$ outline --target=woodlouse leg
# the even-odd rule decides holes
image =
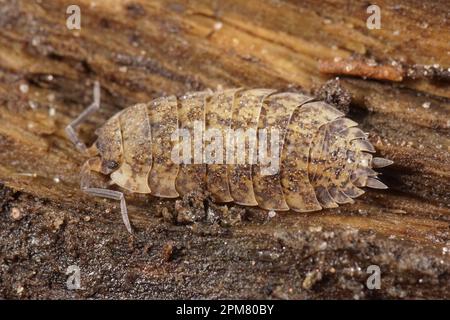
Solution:
[[[129,219],[124,194],[121,192],[107,189],[95,188],[84,188],[83,191],[91,195],[115,200],[120,200],[121,213],[123,221],[129,233],[132,233],[131,225]]]
[[[82,142],[75,131],[76,128],[83,122],[93,113],[97,111],[100,107],[100,86],[98,81],[94,82],[93,97],[93,101],[91,105],[87,108],[75,119],[65,128],[66,133],[68,137],[80,152],[85,153],[87,148],[84,142]]]

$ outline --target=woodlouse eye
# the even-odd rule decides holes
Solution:
[[[107,168],[112,169],[116,169],[118,167],[118,163],[115,161],[107,161],[106,164]]]

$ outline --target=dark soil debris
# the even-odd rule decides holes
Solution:
[[[372,298],[376,297],[399,298],[417,298],[426,297],[449,298],[450,287],[449,255],[433,253],[433,248],[417,246],[412,242],[393,239],[381,239],[372,233],[353,230],[331,230],[319,226],[300,231],[289,231],[274,220],[270,221],[270,228],[254,231],[255,224],[244,220],[228,229],[218,225],[227,219],[232,221],[243,213],[229,209],[219,210],[208,205],[206,210],[213,210],[220,218],[212,225],[202,220],[189,225],[173,225],[169,229],[157,222],[158,217],[153,217],[155,226],[138,232],[131,239],[118,218],[114,223],[99,216],[102,224],[86,223],[78,212],[68,207],[58,207],[50,203],[43,206],[41,201],[26,194],[18,193],[3,187],[0,193],[6,196],[0,214],[0,236],[1,241],[0,260],[0,298],[122,298],[231,298],[286,298],[293,299],[316,298]],[[368,275],[365,268],[373,264],[379,265],[382,271],[382,286],[380,290],[369,290],[365,285]],[[73,264],[80,268],[82,290],[69,290],[66,286],[67,268]],[[10,208],[21,208],[24,214],[20,221],[10,219]],[[54,230],[54,217],[64,217],[64,224]],[[253,272],[236,272],[250,268]],[[280,281],[280,271],[285,277]],[[417,285],[419,280],[421,284],[419,291]]]
[[[342,86],[339,80],[339,78],[335,78],[328,81],[322,86],[317,90],[316,94],[317,98],[323,100],[328,103],[334,106],[339,110],[345,114],[348,114],[351,101],[352,98],[350,92],[343,87]]]
[[[175,205],[175,211],[171,214],[162,209],[163,214],[169,217],[164,219],[167,221],[175,221],[177,224],[184,225],[192,224],[197,222],[212,225],[217,224],[223,227],[229,227],[239,224],[245,214],[245,209],[236,207],[229,208],[227,205],[222,205],[214,203],[208,193],[204,191],[193,191],[183,196],[181,200],[176,200]],[[173,215],[177,215],[174,218]]]

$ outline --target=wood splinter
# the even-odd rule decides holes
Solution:
[[[322,73],[336,75],[348,75],[380,80],[399,82],[403,81],[405,73],[402,68],[385,64],[381,64],[367,60],[360,60],[353,58],[344,59],[336,58],[335,59],[319,61],[318,69]]]

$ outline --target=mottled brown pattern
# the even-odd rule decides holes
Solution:
[[[366,134],[356,127],[357,123],[344,117],[340,111],[323,102],[314,101],[311,97],[302,94],[286,92],[277,93],[270,89],[231,89],[217,92],[207,91],[189,93],[179,98],[173,96],[158,98],[147,104],[140,104],[126,109],[108,121],[106,125],[98,131],[99,137],[96,145],[102,159],[90,162],[90,170],[111,173],[112,182],[132,192],[149,193],[159,197],[174,198],[196,190],[208,190],[215,202],[233,202],[249,206],[258,206],[266,210],[307,212],[336,207],[340,204],[352,203],[354,198],[364,193],[359,187],[369,186],[377,188],[376,172],[372,170],[372,158],[368,151],[373,151],[373,147],[367,140]],[[256,136],[253,164],[249,164],[250,142],[245,134],[245,164],[236,164],[238,153],[234,154],[234,162],[229,164],[227,138],[229,129],[244,132],[249,129],[255,130]],[[270,159],[270,129],[279,129],[279,167],[269,174],[260,171],[269,167],[271,163],[259,164],[258,147],[264,147]],[[200,161],[204,163],[174,163],[171,157],[173,149],[182,154],[181,138],[172,141],[176,129],[187,129],[190,134],[191,162]],[[213,129],[222,134],[223,152],[222,157],[223,163],[205,163],[204,150],[212,151],[211,145],[215,139],[205,135],[205,129]],[[258,130],[266,129],[269,135],[264,143],[258,140]],[[194,144],[196,137],[200,142],[199,146]],[[197,134],[194,129],[201,129]]]
[[[178,193],[175,187],[175,181],[177,177],[179,169],[179,165],[174,163],[171,158],[171,152],[177,143],[171,140],[171,135],[178,128],[177,105],[177,99],[174,95],[166,98],[160,98],[153,101],[149,104],[148,111],[152,130],[152,147],[154,162],[150,175],[149,180],[150,187],[153,195],[161,197],[172,198],[178,197]]]
[[[322,134],[324,134],[322,148],[318,143],[311,153],[311,165],[313,168],[311,176],[311,182],[315,188],[318,199],[322,206],[328,208],[332,208],[337,206],[337,204],[352,203],[352,198],[363,193],[354,186],[352,181],[355,181],[357,186],[365,186],[367,181],[368,176],[376,177],[376,172],[371,169],[371,156],[363,151],[373,151],[373,148],[367,140],[366,134],[358,128],[352,126],[355,124],[347,122],[351,127],[347,128],[345,121],[338,119],[322,127]]]
[[[346,195],[340,188],[343,183],[350,178],[350,172],[345,169],[346,162],[348,161],[347,156],[347,140],[345,134],[346,130],[338,132],[330,128],[331,132],[335,134],[336,140],[335,138],[334,143],[331,147],[329,155],[329,185],[328,190],[331,196],[336,203],[341,204],[349,203],[353,203],[352,198]]]
[[[147,106],[144,104],[138,104],[125,110],[119,115],[120,127],[122,135],[123,161],[119,169],[111,174],[111,180],[116,184],[132,192],[139,193],[151,193],[150,189],[148,185],[148,175],[152,167],[152,145],[150,125],[147,114]]]
[[[253,89],[242,92],[233,105],[232,116],[232,130],[243,130],[244,132],[249,129],[253,129],[256,131],[257,128],[263,101],[265,98],[275,91],[271,89]],[[235,202],[239,204],[251,206],[258,205],[253,189],[252,174],[252,165],[246,164],[231,164],[228,167],[231,194]],[[246,158],[246,163],[249,163],[248,154],[250,144],[247,137],[245,142]]]
[[[270,96],[266,99],[261,111],[258,128],[269,131],[273,128],[279,130],[280,139],[279,154],[281,155],[290,118],[295,109],[312,98],[301,94],[289,93],[279,93]],[[271,175],[261,175],[262,165],[256,164],[253,168],[252,177],[255,196],[259,206],[268,210],[281,210],[279,211],[290,210],[287,204],[283,193],[283,189],[281,183],[281,172],[279,171]],[[267,152],[270,159],[270,151],[271,141],[270,136],[270,132],[268,132],[267,143]]]
[[[352,199],[345,195],[339,188],[340,181],[338,178],[348,176],[350,172],[342,172],[347,158],[347,142],[354,138],[353,135],[358,136],[365,137],[364,133],[360,130],[356,128],[349,128],[341,127],[342,123],[338,121],[333,121],[324,127],[325,129],[325,137],[321,157],[321,161],[316,166],[316,171],[320,172],[320,176],[317,176],[313,183],[316,188],[320,187],[324,188],[328,191],[323,191],[324,199],[319,199],[320,202],[331,207],[336,207],[336,204],[351,203]]]
[[[206,129],[215,128],[222,131],[222,141],[225,142],[226,136],[225,132],[231,125],[232,105],[233,107],[234,98],[237,92],[243,89],[230,89],[213,95],[210,100],[206,105]],[[233,201],[230,191],[228,179],[227,165],[225,164],[209,164],[207,167],[207,188],[213,198],[217,202],[229,202]],[[223,150],[223,158],[225,162],[226,157],[225,150]],[[207,142],[206,141],[205,146],[206,148]]]
[[[296,109],[291,118],[289,124],[284,147],[281,156],[281,180],[286,201],[290,208],[296,211],[303,212],[319,210],[321,209],[308,178],[308,167],[310,144],[314,135],[321,123],[317,120],[320,112],[315,103],[310,103]]]
[[[202,154],[203,150],[199,150],[198,147],[203,148],[203,145],[195,146],[194,141],[194,121],[202,122],[203,127],[205,122],[205,108],[206,100],[211,96],[212,92],[208,91],[203,92],[196,92],[188,93],[179,99],[178,114],[179,128],[189,130],[191,138],[191,153],[192,157],[191,162],[195,161],[194,155],[197,151]],[[180,195],[186,194],[195,189],[205,189],[206,171],[206,164],[191,164],[181,164],[179,173],[176,182],[176,188]]]
[[[372,155],[365,152],[362,152],[359,148],[359,140],[354,140],[356,141],[351,141],[351,145],[356,154],[356,160],[354,165],[354,169],[352,170],[351,179],[352,182],[355,186],[362,187],[366,186],[367,178],[368,177],[367,173],[370,173],[366,170],[371,167]]]
[[[338,206],[336,202],[328,191],[333,185],[331,181],[331,176],[335,168],[332,163],[334,157],[331,151],[331,147],[335,139],[335,133],[331,134],[329,126],[335,120],[344,115],[335,109],[331,108],[326,104],[322,102],[317,102],[322,110],[327,110],[327,112],[323,112],[320,114],[324,115],[328,114],[328,118],[322,118],[324,122],[317,132],[311,143],[309,167],[309,179],[314,188],[318,200],[321,206],[325,208],[334,208]],[[336,127],[345,124],[345,120],[341,122],[337,122]]]
[[[96,131],[98,138],[95,145],[102,159],[101,166],[101,173],[105,174],[109,174],[117,169],[122,160],[123,151],[122,144],[122,137],[119,119],[120,113],[113,117],[108,120],[103,126]]]

